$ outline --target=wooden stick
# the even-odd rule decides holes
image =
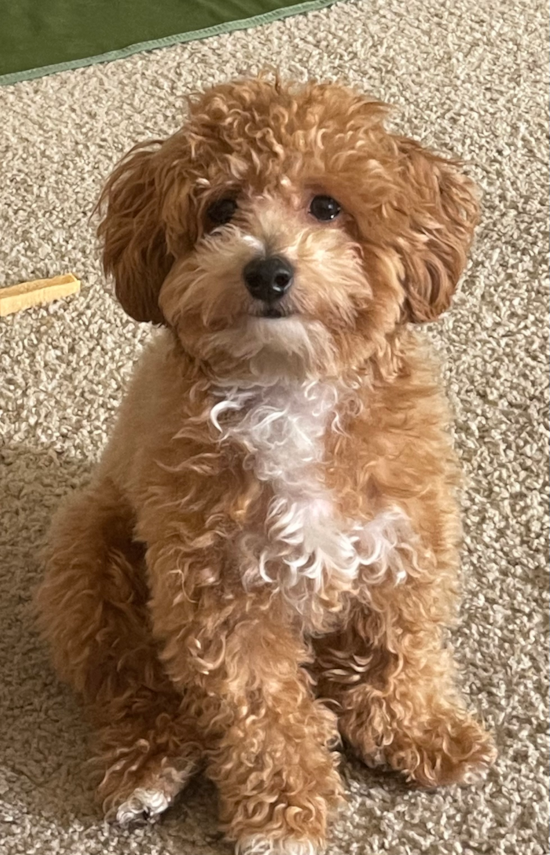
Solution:
[[[80,291],[80,282],[72,273],[47,279],[35,280],[0,289],[0,317],[37,305],[42,305],[70,295]]]

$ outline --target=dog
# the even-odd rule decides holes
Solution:
[[[44,550],[45,576],[38,594],[40,622],[59,674],[81,694],[97,733],[98,794],[107,816],[123,824],[164,812],[199,767],[218,785],[222,828],[239,853],[311,855],[325,846],[327,822],[343,802],[337,747],[343,739],[368,766],[383,765],[426,787],[469,782],[484,774],[496,757],[492,737],[466,709],[460,696],[446,634],[456,611],[460,535],[458,466],[448,434],[449,417],[431,359],[412,327],[435,319],[448,307],[465,264],[478,216],[477,189],[458,164],[384,128],[388,106],[336,82],[297,84],[263,76],[226,83],[191,98],[185,125],[170,138],[137,145],[109,178],[100,202],[104,266],[124,310],[136,320],[159,327],[139,361],[111,439],[88,488],[72,497],[55,518]]]

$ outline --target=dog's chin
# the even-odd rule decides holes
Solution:
[[[201,354],[218,374],[237,381],[268,384],[287,379],[297,380],[317,379],[334,373],[335,366],[334,349],[329,331],[319,322],[301,318],[297,315],[265,315],[259,316],[249,316],[233,327],[203,336],[200,343]]]

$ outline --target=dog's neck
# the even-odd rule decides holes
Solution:
[[[176,333],[172,331],[174,351],[180,354],[186,373],[205,388],[222,390],[237,389],[241,390],[282,387],[295,387],[316,383],[320,386],[332,386],[346,392],[358,392],[364,403],[367,397],[361,393],[373,385],[392,383],[403,368],[401,339],[408,332],[400,327],[385,337],[383,345],[379,342],[371,352],[355,363],[350,353],[344,363],[338,366],[330,359],[317,365],[304,361],[294,354],[265,350],[258,353],[252,358],[236,358],[226,354],[213,361],[193,353],[184,346]],[[342,394],[340,400],[349,399],[349,394]]]

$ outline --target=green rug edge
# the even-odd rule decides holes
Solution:
[[[206,28],[142,42],[94,56],[86,57],[31,69],[10,73],[0,76],[0,86],[8,86],[20,82],[40,78],[64,71],[81,68],[125,58],[141,52],[150,51],[192,41],[205,39],[213,36],[226,34],[234,31],[263,25],[292,16],[320,10],[343,0],[306,0],[306,2],[243,19],[223,23]]]

